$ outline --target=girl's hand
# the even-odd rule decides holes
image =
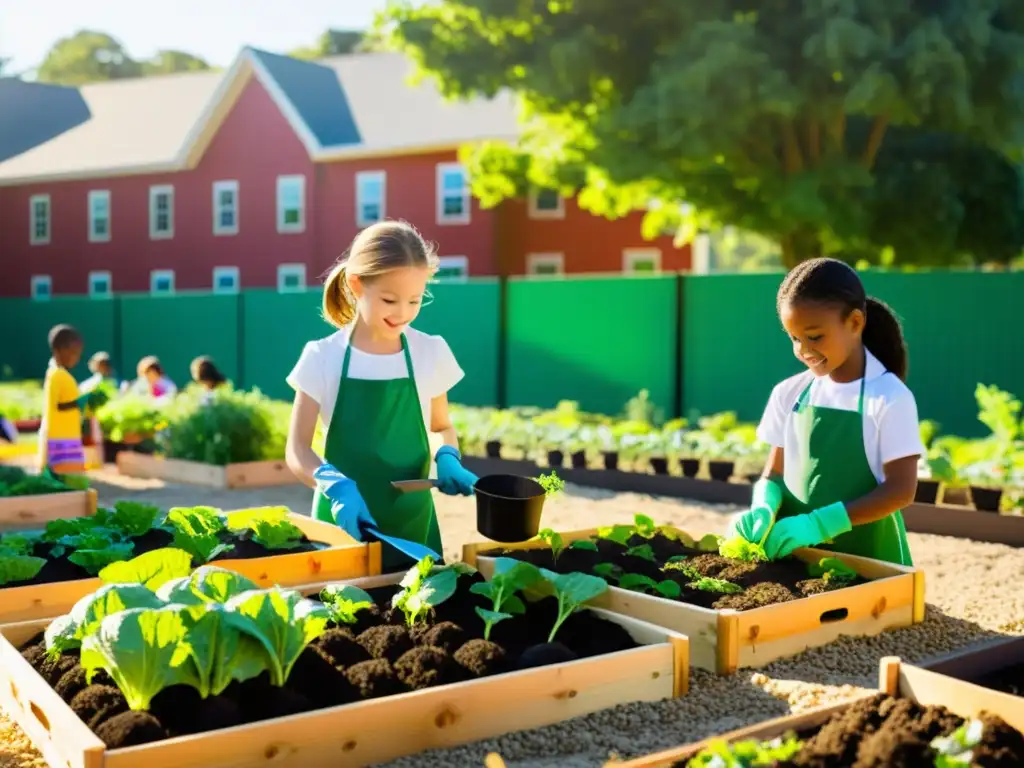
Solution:
[[[445,445],[440,448],[435,456],[438,472],[438,487],[441,492],[447,495],[472,495],[474,487],[478,479],[476,475],[464,468],[461,463],[461,456],[455,448]]]
[[[798,548],[813,546],[831,540],[853,528],[844,504],[838,502],[809,513],[796,515],[778,520],[772,528],[764,545],[765,552],[770,560],[777,560],[790,554]]]

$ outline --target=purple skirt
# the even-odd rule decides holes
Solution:
[[[56,473],[80,472],[85,470],[85,457],[82,439],[48,439],[47,444],[47,465]]]

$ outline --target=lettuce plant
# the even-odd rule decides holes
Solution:
[[[371,607],[375,604],[373,598],[365,591],[352,585],[328,585],[321,590],[320,599],[329,612],[331,621],[340,626],[344,624],[351,625],[357,623],[357,612]]]
[[[198,506],[191,508],[172,508],[165,521],[170,525],[174,535],[174,546],[189,553],[197,563],[203,564],[233,549],[233,545],[223,543],[218,536],[226,527],[224,520],[215,508]]]
[[[180,650],[190,658],[195,671],[195,680],[191,682],[203,698],[219,695],[234,681],[243,682],[259,675],[268,668],[266,648],[258,637],[259,628],[245,623],[240,615],[232,615],[219,604],[207,603],[197,606],[179,607],[179,612],[185,625],[185,635],[180,641]]]
[[[193,606],[211,603],[224,604],[237,595],[245,592],[260,589],[257,584],[241,574],[213,566],[202,566],[189,575],[168,581],[158,588],[156,595],[166,602]]]
[[[111,563],[98,572],[98,576],[103,582],[115,584],[140,584],[155,592],[166,582],[186,576],[191,572],[192,557],[188,552],[173,548],[163,548],[144,553],[130,560]]]
[[[567,618],[574,612],[582,608],[585,603],[605,592],[608,588],[607,582],[596,576],[580,573],[558,574],[546,569],[539,569],[542,576],[554,589],[556,598],[558,602],[558,615],[548,638],[548,642],[553,642],[558,630]]]
[[[32,556],[35,540],[31,537],[19,534],[7,534],[0,538],[0,586],[13,582],[29,580],[36,577],[46,563],[45,559]]]
[[[475,612],[484,622],[484,639],[489,640],[491,630],[496,623],[525,612],[526,608],[524,602],[514,593],[527,589],[543,578],[539,569],[529,563],[503,557],[495,559],[493,576],[489,581],[475,583],[470,588],[470,592],[484,596],[492,601],[491,610],[475,606]]]
[[[130,501],[117,501],[115,505],[109,519],[111,525],[130,537],[142,536],[153,528],[160,514],[160,509],[153,505]]]
[[[701,591],[718,593],[723,594],[733,594],[742,592],[744,588],[734,583],[726,580],[704,577],[687,584],[688,587]]]
[[[858,573],[839,558],[823,558],[816,564],[809,564],[807,573],[813,578],[819,578],[827,583],[842,586],[852,583],[858,578]]]
[[[165,603],[151,591],[141,584],[107,584],[76,602],[69,613],[52,621],[44,633],[45,645],[51,656],[58,656],[63,652],[80,647],[84,638],[96,629],[106,617],[129,609],[162,607]]]
[[[392,597],[392,607],[401,610],[405,615],[407,625],[411,627],[418,621],[426,617],[430,610],[450,598],[455,592],[460,571],[454,567],[448,567],[433,573],[434,559],[428,556],[422,559],[407,572],[400,583],[402,590]]]
[[[227,527],[233,531],[252,530],[254,541],[271,550],[292,549],[300,545],[303,537],[302,531],[288,520],[289,510],[285,507],[267,507],[242,510],[227,515]]]
[[[687,768],[753,768],[757,766],[772,766],[790,760],[800,752],[803,743],[793,734],[786,735],[769,741],[746,740],[728,743],[723,740],[712,741],[709,746],[688,761]]]

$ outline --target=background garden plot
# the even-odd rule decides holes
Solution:
[[[390,764],[398,768],[426,768],[430,766],[481,766],[487,751],[499,751],[511,767],[546,768],[600,765],[611,753],[632,756],[698,739],[813,706],[850,697],[862,687],[875,686],[879,657],[893,654],[915,663],[1005,633],[1024,634],[1024,550],[951,538],[909,534],[916,565],[926,570],[927,620],[923,624],[870,638],[843,638],[833,644],[732,677],[718,677],[701,670],[691,670],[691,695],[678,700],[618,707],[542,729],[512,734],[472,745],[403,758]],[[571,530],[627,521],[636,513],[647,514],[660,523],[675,525],[693,533],[722,532],[736,507],[663,499],[567,486],[566,493],[547,504],[543,523],[557,530]],[[101,504],[120,499],[139,499],[165,507],[201,504],[230,509],[279,503],[304,514],[309,511],[312,492],[299,486],[260,489],[216,490],[122,477],[113,471],[93,473]],[[464,543],[477,539],[473,499],[435,496],[448,559],[458,557]],[[38,768],[45,765],[18,729],[0,715],[0,768]]]

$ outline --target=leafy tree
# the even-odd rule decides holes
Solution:
[[[311,60],[361,51],[366,49],[367,40],[364,31],[358,30],[346,30],[328,29],[321,35],[316,44],[291,51],[289,55],[296,58]]]
[[[174,50],[162,50],[149,60],[142,63],[143,74],[147,75],[166,74],[210,70],[210,66],[204,59],[185,52]]]
[[[107,34],[83,29],[72,36],[59,39],[51,49],[37,71],[38,81],[68,85],[78,85],[92,82],[142,76],[142,65],[129,56],[119,41]]]
[[[998,154],[1024,145],[1024,56],[1024,4],[1016,0],[648,0],[446,0],[424,5],[396,0],[380,18],[376,32],[392,47],[409,53],[448,97],[491,96],[508,87],[520,97],[524,126],[517,146],[486,142],[464,152],[475,193],[485,206],[525,193],[530,185],[553,186],[571,194],[579,188],[581,206],[613,218],[647,206],[651,200],[692,202],[691,214],[663,204],[647,214],[644,231],[651,236],[676,220],[683,239],[702,229],[730,223],[778,241],[787,267],[814,254],[868,250],[895,240],[905,250],[910,231],[928,230],[927,213],[949,222],[964,204],[964,188],[940,162],[927,163],[929,172],[946,183],[924,202],[902,195],[909,183],[899,155],[882,151],[900,129],[916,153],[948,142],[986,155],[997,177],[1008,167]],[[967,233],[942,226],[946,245],[978,245],[977,226]],[[890,160],[897,169],[876,186]]]

